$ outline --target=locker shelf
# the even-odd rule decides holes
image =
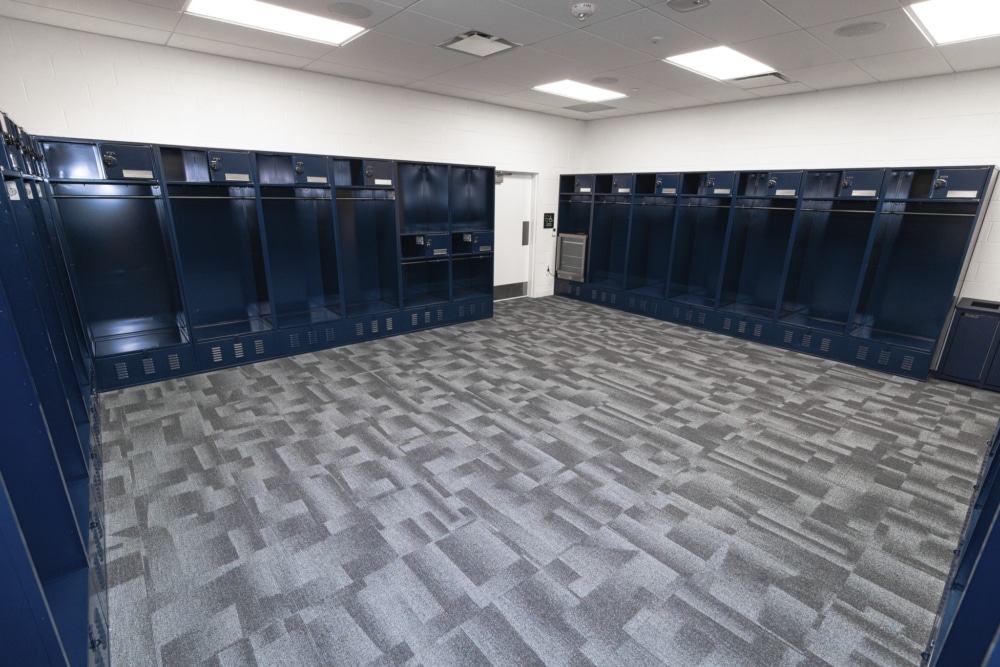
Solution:
[[[263,332],[268,332],[272,330],[270,321],[264,318],[254,317],[249,317],[228,322],[220,322],[193,327],[194,339],[199,342]]]
[[[492,298],[493,292],[493,258],[486,256],[481,257],[457,258],[452,261],[452,274],[453,300],[460,300],[487,297]]]
[[[403,295],[403,308],[409,308],[447,302],[449,298],[449,266],[448,259],[427,261],[407,262],[402,265]]]

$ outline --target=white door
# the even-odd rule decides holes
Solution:
[[[530,262],[530,234],[533,203],[534,175],[504,173],[503,182],[497,184],[495,189],[494,298],[499,300],[528,294]]]

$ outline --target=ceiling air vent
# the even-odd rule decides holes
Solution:
[[[597,103],[584,103],[571,106],[563,107],[566,109],[580,112],[589,113],[614,109],[617,107],[615,107]]]
[[[518,45],[509,41],[476,31],[469,31],[437,46],[480,57],[485,57],[514,48]]]
[[[777,72],[757,75],[735,79],[728,82],[745,89],[754,89],[786,84],[791,83],[791,79]]]

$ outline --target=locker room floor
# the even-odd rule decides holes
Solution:
[[[673,666],[918,665],[933,622],[985,449],[1000,412],[997,394],[934,380],[921,383],[556,297],[498,302],[494,318],[101,395],[112,665],[669,665]]]

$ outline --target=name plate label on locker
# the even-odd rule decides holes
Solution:
[[[25,189],[27,196],[28,200],[33,200],[34,198],[33,191],[31,187],[30,183],[25,183],[26,187]]]
[[[380,186],[392,186],[392,179],[379,179],[374,179],[374,184]]]
[[[877,190],[855,190],[852,192],[852,196],[859,197],[873,197],[877,195]]]
[[[796,196],[796,190],[792,189],[779,189],[774,193],[778,196]]]
[[[626,194],[630,193],[630,188],[618,188],[618,193],[621,194]]]
[[[250,179],[249,174],[229,173],[225,173],[225,181],[249,181]]]
[[[978,191],[966,190],[951,190],[946,194],[946,198],[976,198],[978,194]]]
[[[38,196],[40,199],[43,196],[42,191],[40,184],[37,181],[35,184]]]
[[[715,194],[723,195],[727,195],[731,194],[731,189],[729,188],[718,188],[714,190]]]
[[[662,188],[661,193],[664,194],[676,194],[676,188]]]
[[[133,170],[123,169],[122,174],[124,178],[147,179],[153,179],[154,177],[152,170]]]
[[[15,181],[10,181],[6,183],[6,187],[9,199],[13,201],[17,201],[20,200],[20,195]]]
[[[591,188],[587,187],[581,187],[580,189],[579,187],[579,192],[584,193],[589,193],[591,192]]]
[[[328,179],[326,177],[318,176],[307,176],[307,183],[311,183],[324,184],[328,183]]]

